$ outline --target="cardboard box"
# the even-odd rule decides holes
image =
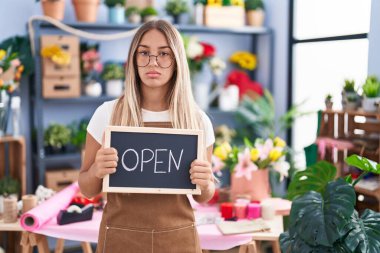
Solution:
[[[46,178],[46,187],[54,190],[57,191],[61,190],[74,182],[78,180],[79,174],[79,170],[75,169],[59,169],[61,170],[48,171],[47,170],[45,174]]]
[[[81,93],[81,85],[80,76],[68,77],[60,76],[62,77],[44,77],[43,80],[42,94],[44,98],[71,98],[80,97]]]
[[[240,27],[245,26],[245,11],[243,7],[239,6],[205,6],[204,13],[204,25],[210,27]]]

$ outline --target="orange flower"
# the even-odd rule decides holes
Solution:
[[[0,89],[4,84],[4,82],[1,78],[0,81]]]
[[[15,89],[14,86],[10,85],[8,87],[8,92],[12,93]]]

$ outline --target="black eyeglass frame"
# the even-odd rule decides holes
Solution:
[[[156,57],[156,61],[158,66],[161,68],[166,69],[171,67],[174,61],[173,57],[170,54],[169,56],[171,60],[171,64],[167,67],[162,67],[159,62],[158,60],[158,56],[160,55],[154,55],[150,54],[148,55],[149,59],[148,63],[146,65],[142,66],[138,65],[138,63],[137,58],[139,53],[137,52],[136,51],[135,57],[136,61],[136,65],[139,67],[145,67],[149,65],[151,57],[153,56]]]

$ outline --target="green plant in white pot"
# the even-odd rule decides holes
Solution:
[[[101,76],[104,81],[105,79],[106,83],[106,94],[109,96],[117,97],[121,95],[122,95],[124,83],[123,80],[125,75],[124,73],[124,69],[120,64],[114,63],[107,63],[105,66]]]
[[[6,176],[0,179],[0,213],[3,213],[3,204],[4,198],[10,197],[15,198],[17,199],[20,192],[20,182],[12,177]]]
[[[145,8],[141,11],[141,15],[142,17],[144,22],[147,22],[152,20],[156,20],[158,17],[158,12],[154,7],[150,6]]]
[[[247,24],[251,26],[259,27],[263,26],[265,16],[264,5],[263,1],[261,0],[245,0],[245,5],[247,20]]]
[[[128,18],[128,22],[132,24],[137,24],[141,23],[141,14],[140,16],[141,11],[138,7],[134,6],[131,6],[127,8],[125,12],[125,16]]]
[[[288,189],[288,196],[292,201],[292,205],[290,215],[290,222],[288,231],[280,235],[281,249],[283,253],[373,253],[379,252],[380,246],[380,214],[371,210],[365,210],[361,217],[355,209],[356,197],[354,186],[368,173],[380,174],[380,165],[365,158],[356,155],[352,155],[346,159],[346,163],[363,171],[357,179],[353,181],[351,176],[335,179],[337,169],[331,164],[325,161],[321,161],[303,171],[296,173]]]
[[[363,91],[363,100],[362,102],[363,110],[369,112],[373,112],[377,110],[377,108],[376,104],[380,102],[380,83],[376,76],[369,76],[366,80],[366,81],[362,87]]]
[[[108,8],[108,19],[110,23],[117,24],[123,24],[125,21],[125,0],[105,0],[105,4]]]

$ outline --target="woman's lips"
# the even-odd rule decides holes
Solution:
[[[150,71],[146,73],[147,76],[151,78],[156,78],[160,76],[161,74],[159,72],[155,71]]]

